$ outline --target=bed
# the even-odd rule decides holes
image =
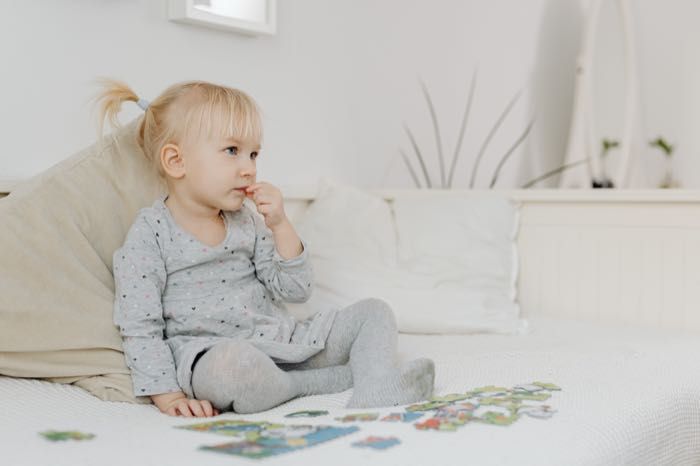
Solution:
[[[324,464],[348,465],[365,464],[425,465],[430,464],[606,465],[617,464],[700,464],[700,373],[692,355],[700,353],[700,341],[691,335],[539,317],[530,320],[532,332],[520,336],[484,335],[400,335],[400,354],[403,359],[425,354],[436,361],[436,390],[437,394],[463,393],[478,387],[491,386],[512,387],[537,381],[554,384],[562,390],[553,391],[545,403],[551,407],[551,418],[521,416],[509,426],[470,421],[454,430],[420,430],[415,425],[432,417],[431,411],[410,422],[387,422],[380,419],[406,409],[348,410],[343,407],[351,392],[297,399],[261,414],[241,416],[230,413],[207,419],[172,418],[160,414],[154,406],[100,401],[77,387],[26,379],[0,377],[0,405],[4,464],[16,466],[45,464],[160,465],[255,463],[295,465]],[[176,428],[218,420],[263,421],[288,425],[325,425],[357,429],[322,443],[258,459],[199,448],[223,444],[242,438]],[[48,431],[78,431],[96,435],[92,440],[51,442],[39,434]],[[360,448],[352,444],[368,437],[395,438],[400,442],[386,449]],[[377,420],[349,422],[337,420],[351,413],[379,413]],[[329,414],[308,418],[286,418],[285,415],[303,410],[326,410]]]
[[[173,418],[161,414],[154,406],[102,401],[77,386],[0,376],[0,409],[3,464],[17,465],[231,464],[397,464],[406,465],[447,464],[590,465],[629,464],[700,464],[700,370],[694,359],[700,348],[700,192],[622,192],[518,191],[505,193],[520,204],[520,225],[517,241],[519,263],[518,298],[530,331],[520,335],[476,334],[446,335],[400,334],[399,349],[402,360],[426,355],[436,361],[435,399],[432,404],[368,410],[345,410],[350,393],[300,398],[263,413],[243,416],[228,413],[209,419]],[[310,189],[284,189],[291,218],[299,217],[315,194]],[[384,198],[460,196],[459,192],[422,192],[384,191]]]

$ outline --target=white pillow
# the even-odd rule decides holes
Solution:
[[[384,264],[390,266],[396,266],[397,250],[396,233],[390,206],[382,198],[353,187],[340,185],[324,177],[320,181],[316,198],[308,207],[302,218],[300,226],[303,230],[305,241],[319,244],[319,248],[310,248],[316,257],[329,258],[339,260],[350,257],[356,261]]]
[[[518,266],[516,241],[519,216],[518,207],[502,195],[495,193],[472,194],[417,191],[394,199],[393,210],[398,239],[399,267],[425,279],[422,289],[433,290],[432,296],[440,296],[442,302],[451,307],[452,312],[436,310],[440,315],[440,323],[448,322],[453,332],[488,331],[503,333],[520,333],[526,330],[526,322],[518,318],[520,310],[517,301],[517,280]],[[423,320],[418,314],[403,317],[413,327]],[[406,311],[415,312],[414,307],[405,306]],[[420,299],[417,295],[413,299],[417,306]],[[462,319],[455,319],[455,315],[461,315]]]
[[[295,226],[299,234],[308,245],[314,274],[314,289],[309,300],[303,304],[287,303],[286,307],[300,320],[320,311],[345,306],[357,300],[357,296],[367,297],[372,295],[354,293],[353,285],[364,273],[374,276],[387,269],[396,270],[397,250],[396,232],[390,205],[381,198],[359,189],[338,184],[330,179],[322,178],[319,183],[317,194]]]
[[[421,273],[436,287],[453,284],[472,289],[488,290],[493,293],[516,300],[517,254],[516,242],[518,222],[518,208],[507,199],[498,194],[453,194],[423,192],[409,194],[394,200],[393,209],[398,237],[398,253],[401,265],[415,273]]]
[[[296,225],[300,235],[308,245],[315,278],[315,288],[310,300],[305,304],[288,306],[297,317],[303,317],[330,307],[339,308],[366,297],[376,297],[387,301],[395,312],[400,332],[406,333],[462,333],[485,332],[513,333],[525,330],[524,322],[518,319],[519,308],[515,300],[515,279],[516,269],[514,236],[517,223],[517,209],[504,199],[470,200],[459,194],[437,200],[431,192],[422,191],[394,201],[394,213],[389,202],[368,192],[323,179],[316,198]]]

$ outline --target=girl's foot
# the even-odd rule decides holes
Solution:
[[[360,386],[355,386],[352,396],[347,406],[349,408],[363,408],[395,406],[409,404],[428,399],[432,396],[434,381],[434,364],[432,360],[425,358],[420,358],[409,362],[397,369],[395,373],[375,380],[365,382]]]

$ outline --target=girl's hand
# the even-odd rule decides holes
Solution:
[[[206,417],[215,416],[219,414],[218,410],[212,407],[211,403],[207,400],[188,399],[183,392],[175,392],[150,396],[161,412],[173,416],[196,417]]]
[[[169,408],[165,412],[170,415],[174,416],[195,417],[206,417],[217,416],[220,412],[214,408],[208,400],[202,400],[183,398],[185,399],[175,400]]]
[[[260,182],[250,185],[246,190],[246,195],[255,202],[258,212],[263,215],[266,226],[272,230],[288,220],[283,207],[283,197],[281,191],[270,183]]]

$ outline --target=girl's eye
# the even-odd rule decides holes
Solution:
[[[253,152],[252,151],[250,155],[251,159],[255,160],[258,156],[258,152],[254,152],[256,151]]]
[[[238,152],[238,148],[235,146],[230,146],[225,149],[226,152],[232,155],[237,155]],[[230,151],[232,152],[229,152]]]

